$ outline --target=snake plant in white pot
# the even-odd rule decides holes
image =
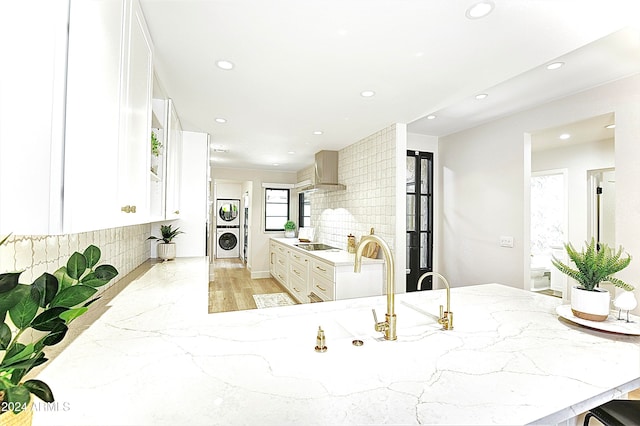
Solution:
[[[594,321],[605,321],[610,313],[610,306],[611,296],[607,290],[600,288],[600,283],[610,283],[627,291],[631,291],[635,288],[612,275],[629,266],[632,257],[628,255],[624,256],[622,247],[615,251],[603,243],[597,244],[593,238],[580,253],[569,243],[564,246],[571,261],[575,264],[574,268],[553,257],[552,264],[563,273],[576,280],[579,285],[571,288],[571,307],[573,315],[579,318]]]
[[[160,229],[161,233],[161,237],[157,237],[153,236],[148,237],[149,240],[158,240],[158,257],[165,261],[174,259],[176,256],[176,247],[174,242],[173,244],[173,239],[179,234],[184,233],[183,231],[179,231],[179,228],[172,229],[172,225],[161,225]]]

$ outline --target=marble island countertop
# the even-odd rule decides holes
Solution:
[[[562,300],[496,284],[451,289],[451,309],[455,315],[454,330],[442,332],[434,317],[444,300],[444,290],[396,295],[398,341],[380,341],[373,328],[372,307],[383,317],[386,304],[386,296],[207,315],[207,261],[203,259],[179,259],[158,264],[123,290],[111,303],[111,308],[69,346],[39,375],[52,389],[63,409],[34,413],[34,425],[62,424],[69,425],[206,425],[467,424],[497,424],[558,423],[640,386],[640,337],[594,331],[558,318],[555,309]],[[318,325],[325,329],[327,353],[314,352]],[[353,346],[353,339],[362,339],[364,346]]]
[[[270,238],[273,240],[294,248],[307,255],[329,263],[335,266],[349,266],[353,267],[355,260],[355,254],[342,249],[330,250],[324,250],[310,251],[297,247],[296,244],[305,244],[307,243],[302,243],[296,238]],[[374,259],[363,257],[361,261],[365,264],[370,263],[383,263],[384,259]]]

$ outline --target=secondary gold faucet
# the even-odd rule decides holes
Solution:
[[[443,305],[440,305],[440,318],[438,319],[438,323],[443,325],[442,330],[449,330],[453,329],[453,313],[450,309],[450,286],[448,282],[444,276],[436,272],[426,272],[419,278],[417,286],[419,291],[421,289],[422,281],[429,276],[435,276],[441,279],[445,283],[446,289],[446,311],[443,311]]]
[[[387,311],[384,322],[378,322],[375,310],[373,310],[375,325],[375,330],[379,332],[384,332],[384,336],[386,340],[397,340],[396,329],[396,318],[394,306],[394,295],[395,291],[394,278],[394,264],[391,250],[385,241],[376,235],[367,235],[362,237],[356,249],[355,257],[354,272],[360,273],[361,269],[361,265],[362,253],[366,245],[370,243],[377,243],[382,249],[386,265],[386,282],[387,304]]]

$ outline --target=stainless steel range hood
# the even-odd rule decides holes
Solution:
[[[296,188],[300,192],[329,191],[345,190],[347,186],[338,183],[338,152],[324,150],[315,154],[314,176],[312,180],[307,180],[296,184]]]

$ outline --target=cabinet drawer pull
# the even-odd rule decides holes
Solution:
[[[316,287],[321,290],[321,291],[326,292],[326,289],[322,287],[321,286],[316,284]]]
[[[322,268],[318,266],[316,266],[317,269],[323,272],[326,272],[327,270]]]
[[[131,213],[132,210],[130,205],[126,205],[126,206],[121,207],[121,211],[127,213]]]
[[[300,290],[295,287],[293,287],[293,290],[297,292],[300,292]]]
[[[293,268],[293,272],[297,275],[300,276],[301,274],[298,270],[294,269]]]

